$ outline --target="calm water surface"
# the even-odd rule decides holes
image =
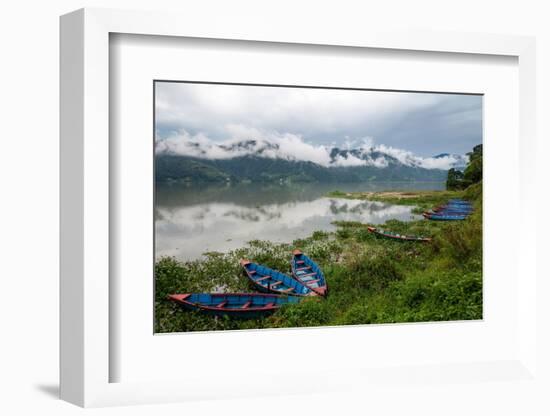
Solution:
[[[209,251],[225,252],[244,246],[250,240],[258,239],[276,242],[290,242],[295,239],[308,237],[316,230],[331,231],[337,229],[331,222],[341,220],[366,222],[380,224],[390,219],[409,220],[422,218],[411,213],[412,207],[394,205],[378,202],[325,197],[329,191],[338,190],[350,192],[369,191],[444,189],[444,183],[423,182],[415,183],[322,184],[278,185],[208,185],[158,184],[156,191],[155,226],[155,244],[156,256],[174,256],[182,261],[200,258],[203,253]]]

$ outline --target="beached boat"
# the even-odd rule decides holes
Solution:
[[[473,207],[469,206],[463,206],[443,205],[439,205],[441,206],[437,206],[432,209],[435,212],[446,211],[467,212],[471,212],[473,211]]]
[[[411,241],[426,242],[430,242],[432,239],[429,237],[406,235],[393,232],[376,228],[377,227],[367,227],[368,231],[378,236],[400,241]]]
[[[454,202],[450,201],[446,204],[448,205],[455,206],[472,206],[471,202],[466,201],[464,202]]]
[[[273,313],[283,305],[289,303],[296,303],[300,301],[300,298],[292,296],[284,296],[271,294],[253,293],[195,293],[191,294],[174,294],[168,295],[168,299],[172,300],[188,310],[194,310],[213,315],[225,315],[233,317],[246,318],[254,318]]]
[[[294,250],[291,262],[291,268],[293,277],[319,295],[324,296],[326,295],[328,289],[325,277],[322,271],[315,262],[299,250]]]
[[[443,214],[437,214],[428,212],[424,212],[422,215],[427,219],[432,220],[446,221],[461,220],[465,220],[467,217],[467,215],[463,215]]]
[[[261,291],[288,295],[301,296],[315,295],[316,293],[299,281],[292,277],[278,271],[256,263],[244,259],[239,262],[244,269],[248,277],[257,288]]]
[[[468,216],[472,214],[472,211],[451,210],[446,210],[448,209],[443,210],[439,210],[433,209],[433,210],[428,212],[429,214],[436,215],[459,215]]]

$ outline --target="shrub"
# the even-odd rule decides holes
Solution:
[[[328,309],[324,303],[323,299],[311,297],[304,300],[298,304],[286,305],[279,310],[276,315],[272,318],[277,325],[287,327],[312,326],[320,326],[328,323],[331,317]]]
[[[362,289],[373,290],[380,290],[384,289],[392,282],[402,280],[403,276],[401,272],[397,269],[396,263],[386,256],[375,256],[371,257],[363,256],[351,263],[349,271],[350,280],[349,284],[354,285]]]

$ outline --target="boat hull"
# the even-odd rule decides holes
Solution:
[[[430,242],[432,238],[428,237],[414,236],[408,235],[390,234],[381,230],[380,230],[375,227],[367,227],[368,231],[379,237],[390,239],[396,241],[402,241],[425,242]]]
[[[320,268],[314,261],[299,250],[295,250],[293,253],[293,257],[291,261],[291,268],[293,277],[305,285],[318,295],[325,296],[328,294],[328,287],[325,276]]]
[[[249,279],[256,289],[264,293],[273,293],[294,296],[308,296],[315,295],[317,294],[292,276],[287,275],[278,271],[256,263],[243,259],[240,263]]]
[[[186,310],[200,312],[204,314],[215,316],[228,316],[234,318],[251,319],[266,316],[275,312],[281,307],[286,304],[298,303],[300,299],[292,296],[285,296],[270,294],[244,293],[212,294],[208,293],[198,293],[194,294],[176,294],[168,295],[168,299],[176,303]]]
[[[423,215],[426,219],[430,220],[443,221],[457,221],[464,220],[468,217],[465,215],[436,215],[428,213],[424,213]]]

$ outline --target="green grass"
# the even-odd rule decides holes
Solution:
[[[482,319],[482,185],[477,184],[461,192],[434,191],[408,192],[406,199],[379,193],[371,199],[400,204],[415,205],[427,208],[455,197],[464,197],[473,201],[475,213],[465,221],[457,222],[418,221],[406,222],[392,220],[382,225],[386,229],[402,233],[432,236],[434,240],[430,244],[383,239],[368,232],[368,225],[356,222],[338,222],[336,232],[317,231],[308,237],[285,245],[263,241],[252,241],[246,247],[227,253],[208,253],[203,260],[180,262],[173,258],[161,258],[156,265],[155,332],[175,332],[232,329],[271,328],[358,324]],[[248,258],[284,272],[290,273],[289,259],[294,248],[300,248],[321,266],[326,276],[329,287],[329,297],[307,299],[299,304],[285,306],[270,317],[251,320],[237,320],[228,318],[206,316],[196,312],[185,311],[172,302],[166,300],[166,294],[173,293],[206,292],[221,289],[225,291],[253,291],[239,264],[239,259]],[[346,198],[365,199],[365,194],[345,194]]]

